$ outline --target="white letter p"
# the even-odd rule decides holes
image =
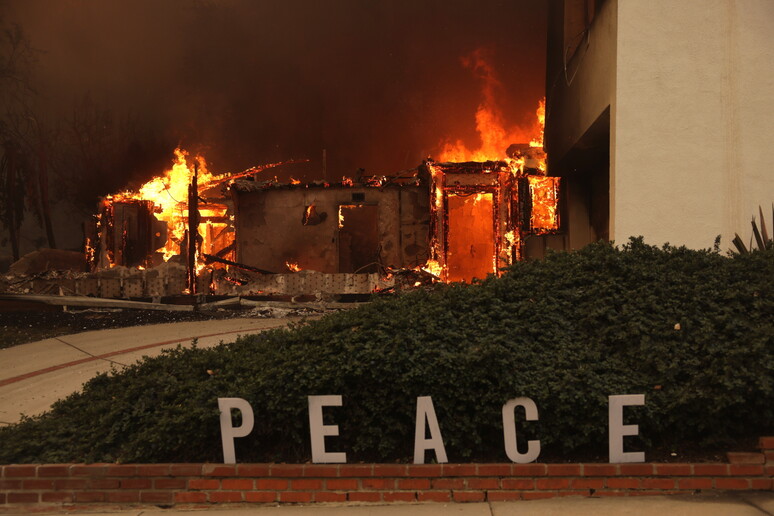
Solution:
[[[220,423],[224,463],[231,464],[236,463],[234,438],[247,436],[253,430],[254,424],[254,415],[250,404],[245,400],[241,398],[218,398],[218,404],[220,411]],[[233,427],[232,422],[231,409],[237,409],[241,412],[242,418],[242,425],[238,427]]]

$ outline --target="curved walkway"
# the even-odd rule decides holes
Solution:
[[[236,318],[232,319],[162,324],[93,331],[52,338],[0,350],[0,424],[11,424],[19,421],[22,414],[33,416],[48,410],[53,402],[81,389],[83,384],[98,373],[124,367],[145,356],[153,356],[159,354],[161,350],[179,345],[189,346],[195,338],[199,347],[208,347],[235,340],[237,336],[258,333],[267,329],[284,326],[300,318],[265,319]]]

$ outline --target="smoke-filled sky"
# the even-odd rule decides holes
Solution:
[[[481,99],[481,79],[462,65],[463,57],[480,48],[489,55],[502,83],[500,103],[508,123],[531,125],[538,100],[544,96],[546,1],[540,0],[6,0],[4,20],[20,24],[34,47],[40,50],[34,84],[50,117],[68,117],[87,96],[116,120],[132,120],[140,134],[169,147],[166,159],[171,162],[174,145],[204,152],[214,172],[237,171],[256,164],[298,158],[311,158],[304,179],[322,178],[321,155],[326,148],[328,178],[350,175],[361,166],[370,174],[389,174],[417,166],[425,156],[437,155],[444,140],[462,139],[471,146],[476,145],[475,110]]]

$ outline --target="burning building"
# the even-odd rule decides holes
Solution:
[[[361,294],[394,288],[396,271],[425,271],[427,277],[446,282],[470,282],[499,272],[515,261],[541,255],[546,239],[560,232],[560,179],[546,175],[546,156],[542,149],[542,103],[538,110],[539,133],[531,143],[503,145],[506,135],[496,142],[504,149],[470,153],[463,149],[447,149],[442,156],[470,159],[435,161],[429,158],[416,168],[394,176],[344,178],[336,183],[264,180],[259,172],[281,164],[258,166],[236,174],[212,175],[200,155],[190,163],[188,154],[178,148],[172,169],[142,186],[137,192],[126,192],[104,198],[87,243],[87,256],[93,271],[108,270],[116,266],[147,269],[164,264],[177,264],[176,275],[185,270],[187,293],[239,295]]]
[[[189,154],[181,149],[175,149],[175,160],[171,169],[147,182],[135,192],[127,191],[104,198],[86,237],[86,257],[91,271],[110,269],[116,266],[133,267],[143,270],[171,261],[187,267],[186,289],[191,294],[199,290],[196,278],[207,264],[211,268],[222,268],[235,257],[233,214],[233,205],[225,187],[229,182],[281,165],[277,163],[251,168],[242,172],[218,175],[211,174],[203,157],[197,155],[192,163],[188,163]]]
[[[330,184],[323,182],[284,184],[274,182],[236,181],[230,187],[234,199],[237,260],[273,272],[308,270],[326,273],[370,273],[383,271],[387,267],[407,268],[423,266],[428,256],[427,240],[429,220],[427,187],[415,176],[408,178],[364,178],[356,180],[345,178],[342,182]]]
[[[537,147],[513,145],[509,150],[512,156],[507,160],[455,163],[426,161],[423,167],[430,179],[432,208],[430,229],[431,253],[429,265],[444,281],[468,281],[494,274],[514,262],[530,255],[526,243],[531,236],[553,234],[559,232],[559,179],[543,175],[544,153]]]
[[[340,183],[281,184],[274,182],[236,181],[230,186],[234,200],[237,261],[266,271],[309,270],[326,273],[376,273],[395,268],[422,268],[447,282],[484,278],[524,256],[527,236],[555,233],[559,230],[559,179],[543,176],[539,168],[545,157],[536,147],[514,147],[512,160],[503,161],[467,162],[462,163],[426,161],[408,176],[388,178],[368,178],[356,182],[346,178]]]

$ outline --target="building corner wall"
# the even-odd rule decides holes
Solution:
[[[612,147],[610,125],[616,83],[617,0],[607,0],[601,3],[589,25],[578,25],[577,11],[588,8],[582,0],[552,0],[550,4],[547,62],[547,109],[545,139],[550,174],[564,177],[563,225],[566,249],[577,249],[597,240],[609,238],[613,220],[610,215],[612,190],[609,184]],[[571,18],[569,22],[564,18],[568,12]]]
[[[617,130],[616,132],[618,114],[617,99],[618,77],[618,43],[619,21],[618,17],[619,9],[619,0],[608,0],[611,20],[610,23],[615,34],[610,43],[613,48],[611,52],[615,63],[615,71],[610,78],[611,83],[609,100],[610,118],[609,136],[610,140],[608,177],[609,181],[608,230],[609,239],[616,241],[616,205],[617,193],[616,186],[617,172],[616,168],[617,140]]]
[[[631,236],[643,235],[649,244],[669,243],[696,248],[711,248],[716,235],[722,235],[722,249],[727,249],[736,231],[746,240],[750,234],[749,220],[761,204],[767,214],[774,196],[774,174],[768,154],[774,123],[774,40],[770,35],[774,26],[774,3],[767,0],[654,0],[647,2],[618,2],[618,19],[615,96],[611,105],[611,237],[621,244]]]

